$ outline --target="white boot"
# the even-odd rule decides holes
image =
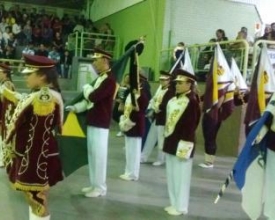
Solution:
[[[50,220],[50,215],[42,217],[38,216],[37,216],[33,214],[33,219],[30,220]]]
[[[32,209],[29,205],[29,220],[50,220],[50,215],[42,217],[35,215],[32,211]]]

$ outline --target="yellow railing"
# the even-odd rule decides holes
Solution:
[[[1,57],[0,62],[0,63],[4,63],[8,64],[12,71],[12,74],[15,75],[20,75],[20,73],[22,69],[24,64],[24,60],[20,59],[2,59]]]
[[[68,46],[69,50],[74,51],[74,55],[78,57],[85,57],[90,56],[88,55],[92,53],[92,49],[96,47],[99,48],[103,49],[108,52],[112,54],[113,54],[114,57],[117,57],[119,52],[119,40],[118,36],[114,35],[109,35],[96,33],[84,32],[78,33],[80,32],[74,32],[76,33],[71,33],[68,37]]]
[[[226,58],[234,57],[240,69],[244,76],[246,76],[247,70],[249,66],[248,64],[249,58],[249,54],[251,50],[247,41],[243,40],[235,40],[229,41],[219,42],[220,45],[224,53]],[[206,63],[203,63],[201,59],[205,56],[212,56],[214,52],[214,47],[217,43],[204,43],[206,44],[201,44],[187,45],[186,47],[188,48],[191,60],[195,73],[198,74],[201,72],[206,72],[209,70],[205,70],[204,67]],[[167,70],[171,68],[173,62],[172,57],[174,48],[164,50],[160,51],[160,69],[165,69]],[[207,58],[210,60],[210,57]]]
[[[253,64],[251,68],[252,69],[252,73],[253,73],[255,69],[258,56],[260,51],[261,45],[262,44],[266,44],[269,51],[270,50],[274,50],[275,52],[275,41],[263,40],[260,40],[256,41],[253,47],[253,49],[252,64]]]

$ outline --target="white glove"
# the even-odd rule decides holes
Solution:
[[[89,95],[93,92],[94,89],[93,86],[92,86],[89,84],[85,84],[83,87],[83,94],[86,99],[88,99]]]
[[[72,105],[68,105],[70,106],[66,106],[65,109],[66,111],[75,112],[76,112],[76,107]]]

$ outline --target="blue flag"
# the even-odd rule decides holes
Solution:
[[[263,115],[257,122],[254,126],[247,137],[245,144],[234,166],[233,171],[233,176],[237,186],[242,192],[242,206],[244,210],[251,219],[257,219],[261,215],[263,199],[262,200],[264,181],[264,175],[266,151],[266,136],[258,144],[254,144],[254,141],[262,128],[271,115],[270,111],[265,111]]]

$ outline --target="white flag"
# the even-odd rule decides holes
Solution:
[[[239,69],[239,67],[238,67],[234,58],[232,58],[231,66],[231,70],[234,78],[234,82],[236,86],[239,90],[248,90],[248,87]]]
[[[184,64],[181,68],[186,71],[194,75],[195,74],[194,71],[191,61],[189,53],[188,48],[185,49],[184,60]]]

